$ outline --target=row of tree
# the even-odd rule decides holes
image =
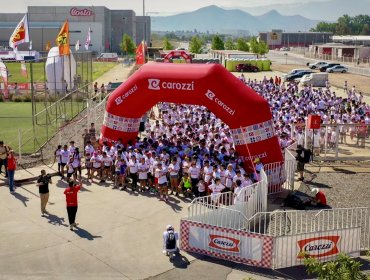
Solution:
[[[316,27],[311,29],[311,31],[318,32],[331,32],[336,35],[370,35],[370,15],[358,15],[353,17],[346,15],[341,16],[343,17],[338,18],[337,22],[330,23],[328,22],[319,22]]]
[[[211,50],[236,50],[256,53],[262,55],[268,53],[268,47],[266,43],[262,41],[258,41],[255,36],[248,40],[245,38],[240,38],[234,39],[229,37],[225,40],[220,36],[216,35],[212,37],[211,46]],[[189,52],[197,54],[204,52],[204,49],[207,43],[201,37],[197,36],[193,36],[189,43]],[[169,38],[165,37],[163,41],[163,47],[166,51],[174,48],[169,39]]]

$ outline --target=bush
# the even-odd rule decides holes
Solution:
[[[16,103],[21,102],[24,100],[20,97],[14,97],[12,101],[14,102],[18,102]]]
[[[31,96],[25,96],[23,99],[24,102],[32,102],[32,100]]]
[[[334,260],[326,263],[322,263],[316,259],[305,255],[304,264],[307,269],[308,274],[312,275],[313,274],[317,275],[318,279],[323,280],[364,280],[369,279],[367,275],[360,270],[362,264],[358,261],[355,260],[344,254],[339,254],[337,258]]]
[[[3,95],[0,95],[0,102],[4,102],[4,100]]]

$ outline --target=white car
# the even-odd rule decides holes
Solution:
[[[320,61],[322,62],[318,62],[311,64],[310,64],[307,66],[311,69],[318,69],[323,66],[327,64],[327,62],[324,62]]]
[[[330,68],[328,68],[327,67],[326,72],[330,73],[337,72],[344,73],[348,72],[348,68],[342,65],[337,65]]]

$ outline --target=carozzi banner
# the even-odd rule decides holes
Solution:
[[[339,253],[344,253],[349,255],[352,257],[358,257],[360,254],[360,228],[351,228],[349,229],[345,229],[311,233],[280,237],[275,237],[274,248],[273,268],[284,268],[303,264],[304,254],[307,254],[311,257],[319,259],[321,261],[329,261],[335,259]]]

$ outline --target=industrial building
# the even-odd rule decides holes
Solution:
[[[323,44],[332,42],[332,38],[333,34],[328,32],[285,32],[281,30],[273,30],[269,32],[263,32],[259,33],[259,40],[266,42],[270,50],[271,49],[279,49],[283,47],[288,47],[286,48],[295,47],[307,47],[314,44]]]
[[[97,52],[120,52],[120,46],[123,34],[127,33],[138,44],[143,40],[150,43],[151,37],[151,21],[149,16],[137,16],[133,10],[111,10],[102,6],[29,6],[27,10],[30,32],[30,38],[32,41],[32,49],[38,51],[46,51],[45,46],[50,42],[51,46],[55,46],[55,40],[60,29],[65,20],[68,19],[70,30],[70,40],[71,48],[79,40],[82,50],[90,27],[91,32],[91,39],[90,50]],[[8,46],[9,39],[15,28],[24,15],[19,13],[0,13],[0,47],[5,48]],[[20,50],[28,50],[29,45],[25,44],[19,47]]]

